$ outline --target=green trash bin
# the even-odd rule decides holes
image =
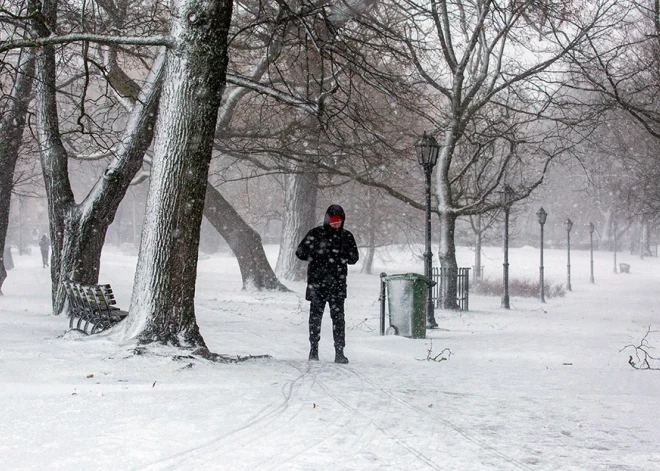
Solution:
[[[384,277],[387,288],[390,327],[388,333],[416,339],[426,337],[426,313],[427,279],[424,275],[413,273],[407,274],[397,274]]]

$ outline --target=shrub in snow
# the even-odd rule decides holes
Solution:
[[[540,290],[539,282],[535,281],[516,279],[509,279],[509,295],[513,297],[538,297]],[[471,291],[476,294],[491,296],[500,296],[503,291],[503,282],[501,279],[497,280],[486,279],[475,281],[471,286]],[[554,283],[547,279],[543,281],[545,286],[544,290],[546,298],[559,297],[563,297],[565,293],[564,285]]]

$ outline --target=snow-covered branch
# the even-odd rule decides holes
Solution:
[[[0,53],[19,48],[28,48],[39,47],[49,45],[65,44],[73,42],[85,41],[102,44],[142,45],[143,46],[161,46],[172,47],[173,43],[170,36],[149,36],[145,37],[137,36],[113,36],[81,33],[67,34],[69,35],[41,37],[33,39],[10,41],[0,41]]]
[[[282,92],[271,87],[249,79],[228,73],[226,79],[228,83],[253,90],[258,93],[274,98],[279,101],[302,108],[311,114],[316,114],[318,109],[317,105],[309,101],[297,98],[287,93]]]

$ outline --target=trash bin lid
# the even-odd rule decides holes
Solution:
[[[415,273],[407,273],[405,274],[395,274],[384,277],[385,281],[404,280],[409,281],[422,280],[426,280],[426,277],[424,275]]]

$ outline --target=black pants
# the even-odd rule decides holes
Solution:
[[[310,341],[310,345],[317,345],[320,339],[321,325],[326,302],[329,304],[331,317],[333,326],[333,336],[335,349],[339,351],[343,351],[345,344],[345,333],[344,304],[345,298],[333,297],[326,298],[313,298],[310,307],[309,325]]]
[[[48,267],[48,251],[41,250],[42,260],[43,268]]]

